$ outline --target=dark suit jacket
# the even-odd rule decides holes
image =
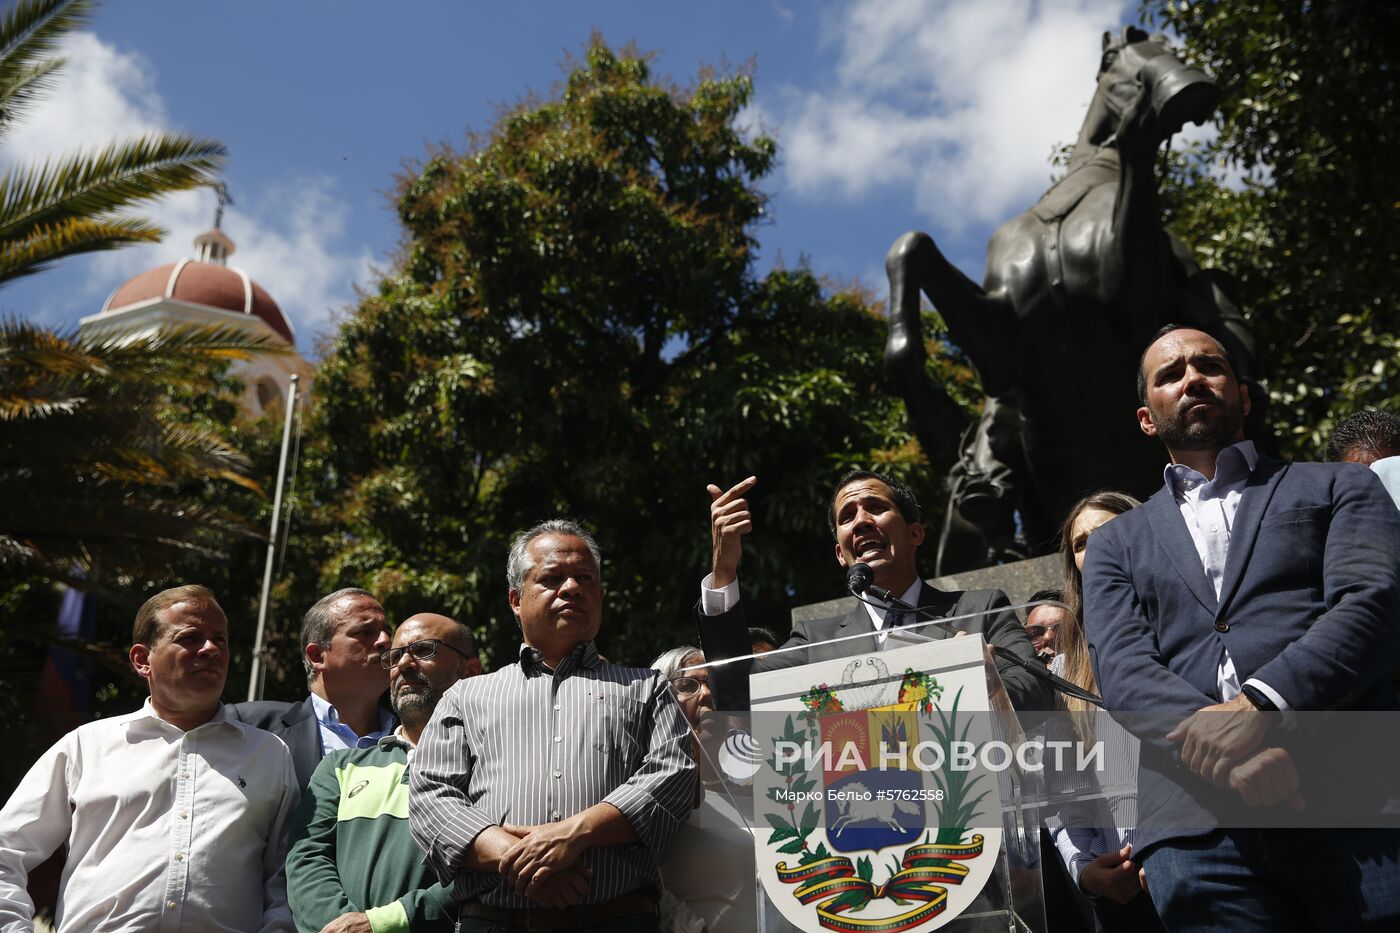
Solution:
[[[874,625],[863,605],[858,603],[844,618],[796,622],[784,649],[809,644],[808,650],[767,656],[714,669],[712,674],[716,707],[722,710],[747,710],[749,706],[748,675],[826,660],[838,659],[878,651]],[[956,631],[981,634],[990,643],[1004,646],[1027,660],[1035,661],[1034,649],[1015,613],[1001,590],[941,591],[923,582],[915,605],[931,607],[938,617],[971,615],[944,626],[931,624],[916,631],[932,638],[953,637]],[[697,605],[696,612],[702,650],[711,662],[752,653],[742,601],[725,614],[706,617]],[[1049,710],[1052,694],[1046,683],[1008,661],[998,659],[997,667],[1010,700],[1019,711]],[[822,645],[828,639],[870,632],[869,638]],[[972,615],[998,609],[986,615]]]
[[[282,739],[290,750],[300,790],[304,792],[323,756],[319,725],[310,695],[304,701],[297,703],[274,701],[255,701],[232,704],[228,707],[231,717],[273,733]]]
[[[1219,601],[1208,580],[1177,503],[1165,486],[1144,505],[1105,524],[1091,537],[1084,571],[1086,632],[1098,682],[1109,709],[1158,712],[1168,728],[1202,707],[1220,702],[1217,681],[1222,646],[1227,648],[1241,683],[1253,677],[1274,688],[1294,710],[1395,709],[1398,703],[1388,675],[1400,660],[1400,514],[1372,471],[1353,464],[1284,463],[1261,456],[1238,505]],[[1156,842],[1214,828],[1217,795],[1180,765],[1175,744],[1137,723],[1143,743],[1137,845],[1140,852]],[[1158,827],[1151,826],[1158,811],[1168,815]]]

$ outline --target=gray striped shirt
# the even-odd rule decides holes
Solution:
[[[580,863],[592,870],[587,904],[658,885],[658,856],[691,812],[696,778],[689,727],[663,676],[656,671],[618,666],[602,659],[592,642],[586,642],[550,672],[535,649],[522,645],[519,662],[489,675],[462,680],[447,691],[422,734],[410,773],[410,821],[413,835],[442,882],[454,884],[453,897],[511,909],[540,906],[506,887],[498,875],[461,869],[464,856],[482,830],[504,823],[531,825],[562,820],[603,801],[618,808],[641,840],[631,845],[592,848],[584,853]]]

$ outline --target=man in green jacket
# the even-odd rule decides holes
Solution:
[[[299,933],[398,933],[402,931],[453,931],[457,912],[447,889],[438,882],[412,837],[408,820],[408,775],[416,744],[443,693],[460,679],[482,673],[471,631],[448,617],[424,613],[409,618],[396,631],[392,647],[380,656],[390,675],[390,697],[401,726],[370,748],[339,750],[322,759],[294,816],[286,865],[288,897]]]

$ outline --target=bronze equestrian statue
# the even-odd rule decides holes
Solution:
[[[910,232],[896,241],[885,259],[891,290],[885,359],[921,444],[932,458],[959,450],[950,478],[951,496],[937,560],[940,575],[1052,550],[1059,523],[1084,492],[1104,488],[1122,489],[1143,498],[1162,483],[1162,447],[1141,434],[1134,419],[1136,363],[1152,335],[1166,322],[1190,324],[1217,336],[1233,352],[1246,378],[1254,371],[1253,340],[1233,300],[1228,276],[1198,267],[1186,247],[1162,227],[1155,162],[1160,147],[1189,120],[1204,124],[1219,103],[1220,91],[1204,73],[1186,65],[1172,53],[1165,38],[1129,26],[1119,38],[1105,32],[1096,89],[1065,174],[1030,209],[1000,226],[991,239],[981,288],[950,264],[926,233]],[[920,315],[921,291],[941,315],[952,341],[975,367],[987,397],[981,421],[964,434],[965,414],[926,374]]]

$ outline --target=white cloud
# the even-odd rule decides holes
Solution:
[[[80,149],[90,150],[116,139],[159,130],[168,125],[163,103],[155,88],[155,73],[143,56],[118,50],[90,33],[76,33],[65,38],[58,53],[67,62],[54,79],[54,88],[33,105],[17,129],[3,139],[3,160],[8,163],[27,163]]]
[[[969,223],[999,221],[1028,206],[1048,185],[1051,146],[1074,139],[1093,91],[1102,31],[1121,29],[1125,14],[1123,0],[858,0],[830,28],[835,59],[832,85],[814,90],[785,89],[764,105],[768,117],[780,125],[785,179],[798,196],[821,199],[831,192],[852,200],[884,186],[913,187],[917,206],[942,230],[957,231]]]
[[[223,228],[238,246],[231,263],[242,268],[271,294],[293,323],[302,353],[310,352],[333,311],[354,299],[354,283],[368,281],[372,256],[367,246],[346,244],[348,209],[328,177],[291,178],[279,190],[233,191],[237,203],[225,211]],[[149,132],[172,129],[151,65],[140,55],[120,50],[88,32],[68,36],[60,53],[68,60],[51,93],[36,105],[22,125],[0,143],[0,167],[27,164]],[[214,193],[203,189],[176,194],[135,211],[169,230],[163,243],[103,253],[81,266],[84,276],[46,274],[47,292],[40,318],[56,318],[55,305],[92,314],[115,286],[146,269],[193,255],[192,238],[213,223]]]

